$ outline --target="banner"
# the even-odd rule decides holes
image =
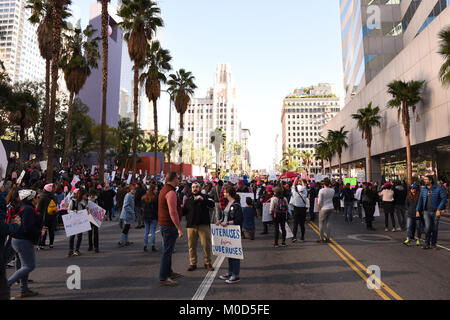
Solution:
[[[25,174],[25,170],[22,170],[22,171],[18,179],[17,180],[17,185],[21,185],[20,184]]]
[[[273,220],[273,219],[270,213],[270,202],[266,202],[268,203],[264,203],[263,206],[262,222],[269,222]]]
[[[92,176],[93,176],[95,172],[95,167],[97,166],[93,165],[92,164],[91,175]]]
[[[91,201],[88,201],[88,212],[90,213],[89,218],[90,222],[91,222],[99,228],[100,228],[105,216],[106,212],[106,210],[102,208],[95,203]]]
[[[129,185],[131,183],[132,175],[133,174],[129,174],[127,181],[127,185]]]
[[[114,181],[116,173],[116,171],[113,171],[111,175],[111,182]]]
[[[123,180],[125,176],[124,177],[125,172],[125,168],[123,168],[121,178],[121,180]]]
[[[63,222],[67,237],[85,232],[91,230],[91,226],[87,210],[83,210],[76,212],[70,212],[67,214],[62,216]]]
[[[245,208],[247,206],[246,202],[246,198],[249,197],[253,200],[254,196],[254,194],[252,193],[237,193],[240,197],[240,203],[242,208]]]
[[[80,181],[80,179],[78,175],[75,175],[72,181],[71,185],[74,186]]]
[[[44,171],[48,170],[47,169],[47,160],[43,161],[41,161],[39,162],[41,170]]]
[[[214,255],[243,260],[244,258],[242,247],[240,226],[236,226],[232,225],[226,227],[218,226],[211,224],[212,244],[212,251]]]

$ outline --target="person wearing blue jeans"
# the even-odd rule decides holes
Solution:
[[[436,244],[437,246],[438,229],[441,212],[445,207],[447,199],[445,191],[440,187],[434,184],[433,176],[426,176],[424,180],[425,184],[420,193],[419,199],[416,210],[416,217],[420,217],[420,213],[423,212],[425,223],[425,243],[422,249],[430,249],[430,243],[433,250],[437,250]]]
[[[160,269],[159,280],[162,281],[166,281],[169,277],[169,276],[174,274],[174,273],[171,267],[172,265],[172,256],[176,241],[179,235],[178,230],[175,226],[165,226],[160,226],[161,230],[161,234],[163,239],[162,248],[162,253]]]
[[[350,183],[347,183],[345,186],[341,195],[341,199],[345,200],[344,201],[344,208],[345,222],[349,222],[348,223],[352,222],[353,213],[353,209],[354,195],[351,189],[350,188]]]
[[[8,286],[11,287],[16,281],[20,280],[21,284],[21,292],[29,292],[28,283],[28,277],[31,272],[35,269],[36,263],[36,259],[35,250],[34,246],[32,242],[28,240],[16,239],[12,239],[12,245],[13,249],[17,252],[21,262],[21,266],[8,280]]]
[[[149,232],[151,232],[151,239],[152,251],[156,252],[157,250],[155,246],[155,239],[156,229],[158,222],[158,194],[157,189],[155,185],[150,185],[148,190],[144,196],[143,195],[141,201],[143,212],[143,218],[145,227],[144,240],[144,251],[147,252],[148,238]]]
[[[155,244],[156,234],[156,230],[158,222],[157,220],[152,220],[151,222],[145,221],[145,225],[144,244],[144,250],[145,252],[148,245],[148,236],[150,232],[151,234],[151,239],[152,251],[155,252],[157,251]]]

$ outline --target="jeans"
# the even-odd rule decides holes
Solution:
[[[99,248],[99,233],[98,235],[99,228],[95,225],[91,223],[91,230],[88,231],[89,248],[91,248],[93,247],[97,249]]]
[[[231,274],[233,279],[239,278],[240,270],[240,259],[238,259],[228,258],[228,274]]]
[[[122,244],[128,242],[128,233],[130,228],[130,224],[125,224],[125,225],[121,234],[119,242]]]
[[[388,228],[389,226],[389,216],[391,217],[392,225],[393,228],[395,228],[394,208],[394,206],[393,202],[391,202],[383,201],[383,205],[385,218],[385,227]]]
[[[296,238],[298,229],[298,225],[300,224],[301,232],[301,239],[304,240],[305,230],[306,211],[306,207],[298,207],[294,206],[294,219],[293,234],[294,238]]]
[[[395,205],[395,213],[396,213],[399,226],[400,227],[403,229],[405,229],[406,225],[405,212],[405,206],[403,205]]]
[[[344,208],[345,222],[352,222],[353,208],[353,202],[344,202]]]
[[[323,240],[325,239],[325,235],[324,235],[326,232],[326,239],[330,239],[331,235],[331,230],[330,219],[333,212],[333,209],[322,209],[319,214],[319,221],[320,239]]]
[[[440,219],[441,218],[436,216],[436,212],[428,211],[424,211],[425,227],[425,246],[429,247],[430,245],[430,240],[431,242],[431,246],[434,247],[436,246],[438,234],[438,228]]]
[[[407,238],[412,239],[414,239],[414,236],[417,232],[417,239],[420,239],[422,234],[422,222],[421,218],[412,217],[408,217],[407,220]]]
[[[148,236],[151,231],[151,245],[154,246],[155,246],[155,237],[156,235],[157,219],[150,221],[145,221],[145,225],[144,242],[144,246],[147,246],[148,244]]]
[[[163,240],[161,262],[160,266],[159,281],[165,281],[173,271],[172,270],[172,256],[176,241],[178,237],[178,229],[174,226],[161,226],[161,233]]]
[[[20,279],[21,283],[21,292],[25,292],[29,290],[28,287],[28,277],[31,272],[35,269],[36,261],[35,249],[33,243],[28,240],[16,239],[12,239],[12,246],[14,250],[18,253],[21,263],[21,268],[14,273],[8,280],[8,284],[9,288],[13,284]]]
[[[285,227],[286,219],[284,216],[280,216],[273,219],[275,228],[274,243],[276,245],[278,245],[278,242],[280,234],[280,229],[281,227],[282,242],[284,245],[286,238],[286,229]]]
[[[109,217],[110,222],[112,219],[113,213],[113,209],[107,209],[105,215],[105,216]]]

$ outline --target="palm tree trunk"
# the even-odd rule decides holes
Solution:
[[[325,169],[324,162],[325,161],[321,160],[322,171],[322,175],[325,175]]]
[[[407,173],[408,185],[412,185],[412,167],[411,150],[410,137],[409,133],[407,134],[405,134],[406,140],[406,147],[407,165]]]
[[[138,96],[139,92],[138,88],[139,82],[138,83],[139,73],[139,63],[135,61],[134,68],[134,131],[132,147],[133,151],[133,166],[132,181],[136,180],[135,179],[136,170],[137,154],[137,139],[138,127],[137,123],[138,111]]]
[[[19,136],[20,140],[19,145],[19,163],[20,169],[23,169],[24,167],[24,149],[25,129],[23,125],[21,125],[20,126],[20,131]],[[22,124],[24,119],[21,120]],[[24,114],[23,116],[25,116]]]
[[[50,99],[50,73],[51,59],[47,59],[46,62],[46,72],[45,85],[46,87],[44,113],[44,120],[43,141],[43,160],[47,160],[48,155],[46,151],[48,148],[48,123]]]
[[[47,184],[53,182],[54,162],[54,143],[55,125],[56,103],[57,85],[58,77],[61,40],[62,13],[64,4],[60,1],[56,2],[54,2],[53,37],[53,41],[51,71],[51,101],[49,113],[48,133],[48,160],[46,180]]]
[[[155,152],[154,161],[154,172],[156,176],[157,174],[157,163],[158,145],[158,128],[157,109],[157,101],[155,98],[153,101],[154,123],[155,137],[155,144],[154,148]]]
[[[169,144],[168,149],[169,147],[168,156],[168,172],[171,172],[171,150],[172,152],[171,143],[171,127],[170,129],[171,121],[171,104],[172,100],[170,98],[169,105],[169,125],[168,142]]]
[[[342,179],[342,167],[341,158],[341,154],[338,155],[339,161],[339,176],[342,181],[345,179]]]
[[[183,140],[183,136],[184,124],[183,120],[184,114],[180,114],[180,136],[179,141],[180,147],[180,151],[179,155],[180,159],[180,177],[182,176],[183,172],[183,162],[182,158],[183,154],[183,144],[182,146]]]
[[[68,162],[68,158],[70,143],[71,126],[72,108],[73,104],[74,94],[72,91],[70,94],[68,106],[67,123],[65,135],[65,145],[63,157],[63,166],[65,166]]]
[[[328,159],[329,163],[329,172],[332,176],[332,158],[330,158]]]
[[[99,176],[100,182],[104,182],[104,167],[105,157],[106,149],[105,151],[106,129],[106,119],[107,105],[108,65],[108,19],[108,0],[102,0],[102,15],[101,19],[102,27],[101,33],[102,39],[102,52],[103,56],[102,67],[102,113],[101,134],[100,145],[99,166],[100,164],[99,172]]]
[[[368,160],[367,167],[368,173],[367,171],[368,182],[372,182],[372,174],[371,157],[371,146],[369,143],[368,148]]]

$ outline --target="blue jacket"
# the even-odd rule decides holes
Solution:
[[[432,204],[433,210],[435,213],[438,209],[440,210],[444,210],[445,208],[447,199],[445,191],[440,187],[434,184],[431,188],[432,192]],[[427,187],[423,187],[421,190],[416,210],[419,212],[423,212],[426,209],[427,205],[428,191]]]
[[[129,193],[127,193],[124,199],[124,202],[120,217],[120,219],[122,219],[126,221],[126,222],[130,222],[135,220],[135,197]]]

